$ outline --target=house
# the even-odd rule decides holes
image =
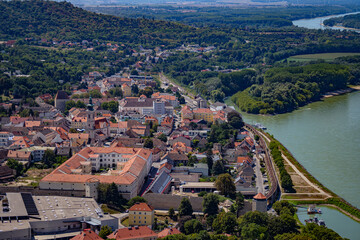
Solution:
[[[164,157],[160,160],[164,161],[165,160],[170,164],[174,166],[179,166],[180,164],[185,165],[187,165],[188,159],[187,155],[183,153],[181,153],[177,151],[172,151],[167,153],[166,153]]]
[[[70,239],[71,240],[103,240],[102,238],[97,235],[99,234],[96,234],[93,230],[89,229],[84,229],[81,233]]]
[[[24,165],[28,166],[30,164],[31,158],[31,152],[29,151],[13,150],[9,150],[7,155],[7,159],[12,159],[16,160],[20,162]]]
[[[181,233],[178,229],[174,228],[165,228],[164,230],[159,233],[158,232],[158,237],[160,238],[164,238],[171,235],[181,234]]]
[[[207,122],[213,122],[214,118],[213,119],[214,114],[213,113],[210,109],[206,108],[198,108],[193,110],[194,118],[195,119],[202,119],[206,121]]]
[[[131,91],[131,87],[126,83],[125,83],[121,85],[121,88],[123,93],[123,97],[130,97],[132,93]]]
[[[170,103],[174,108],[179,106],[179,100],[178,102],[177,97],[171,94],[165,93],[164,93],[157,92],[152,95],[152,98],[156,98],[161,99]]]
[[[6,147],[10,145],[12,143],[14,136],[11,132],[0,132],[0,147]]]
[[[238,165],[245,164],[252,164],[252,160],[248,155],[246,156],[238,156],[237,159],[237,163]]]
[[[239,172],[238,176],[245,180],[246,181],[251,182],[254,175],[254,171],[252,167],[248,164],[244,164],[240,166],[238,170]]]
[[[135,203],[129,210],[129,226],[149,226],[151,227],[154,223],[154,216],[155,216],[154,212],[154,208],[150,206],[146,203]]]
[[[135,111],[141,114],[149,115],[152,114],[167,114],[172,115],[173,113],[174,108],[170,103],[165,101],[161,99],[150,98],[138,97],[140,98],[132,97],[128,97],[123,99],[122,99],[119,104],[119,111]]]
[[[57,132],[47,128],[41,131],[37,132],[33,138],[33,142],[34,141],[38,138],[44,143],[51,143],[51,142],[55,137],[59,135]]]
[[[37,146],[33,146],[29,148],[25,148],[17,151],[20,151],[31,152],[32,157],[32,161],[37,162],[42,160],[46,150],[55,151],[55,147],[45,147]]]
[[[147,193],[149,192],[152,193],[164,194],[168,193],[170,189],[170,185],[172,180],[172,177],[165,171],[161,171],[154,179],[147,188],[142,195],[142,196]]]
[[[126,121],[118,121],[120,122],[114,123],[110,122],[110,136],[115,137],[115,136],[124,135],[128,128],[128,122]]]
[[[154,240],[158,238],[157,234],[148,227],[146,226],[134,226],[136,227],[122,228],[117,230],[111,234],[107,236],[108,239],[123,240]]]
[[[10,168],[6,165],[2,166],[0,166],[0,182],[6,182],[11,181],[15,178],[16,172],[16,171]]]
[[[176,135],[172,137],[171,137],[169,141],[169,144],[173,146],[175,143],[180,142],[184,143],[187,147],[191,147],[191,141],[189,136],[180,135]]]

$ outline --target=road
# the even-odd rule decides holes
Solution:
[[[161,88],[166,89],[170,84],[178,88],[180,92],[184,97],[187,105],[192,108],[196,108],[197,107],[196,104],[193,99],[196,97],[191,93],[187,91],[182,87],[179,85],[175,83],[170,81],[170,79],[166,77],[163,73],[159,73],[159,76],[161,84]]]

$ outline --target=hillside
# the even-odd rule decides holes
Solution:
[[[48,39],[53,39],[73,41],[90,40],[96,39],[108,41],[125,42],[131,44],[142,44],[146,46],[147,44],[172,46],[177,45],[181,42],[191,41],[194,33],[198,35],[204,36],[203,41],[211,40],[213,42],[227,40],[223,36],[216,38],[206,37],[207,33],[185,25],[163,21],[158,21],[140,18],[139,19],[123,18],[100,14],[92,13],[76,7],[67,2],[58,2],[34,0],[24,1],[0,1],[0,40],[6,40],[30,37],[40,37]]]

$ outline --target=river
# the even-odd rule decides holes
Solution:
[[[325,186],[355,206],[360,207],[360,106],[360,91],[343,95],[324,99],[325,100],[312,103],[290,113],[271,116],[264,116],[242,113],[245,122],[252,124],[259,123],[267,127],[267,131],[271,134],[290,150],[297,160],[315,177]],[[339,212],[338,215],[348,219],[346,222],[352,226],[354,230],[360,227],[358,223]],[[341,228],[332,226],[330,222],[329,227],[334,229],[343,236],[348,236],[348,228]],[[349,239],[356,239],[355,234]],[[329,216],[335,216],[333,213]]]
[[[360,12],[354,12],[352,13],[342,14],[338,15],[334,15],[321,17],[309,19],[302,19],[293,21],[293,23],[295,26],[302,27],[310,29],[327,29],[340,30],[344,30],[344,28],[340,27],[335,27],[337,26],[331,27],[323,26],[322,24],[324,20],[335,17],[340,17],[344,16],[349,15],[360,13]],[[360,33],[360,30],[351,29],[347,29],[350,30],[355,31]]]
[[[348,94],[327,98],[322,101],[312,103],[290,113],[271,116],[264,116],[242,113],[245,122],[252,124],[259,123],[267,127],[267,131],[287,147],[299,162],[316,178],[325,186],[355,206],[360,207],[360,105],[360,91],[356,91]],[[357,239],[359,235],[359,223],[353,220],[339,212],[336,215],[333,210],[324,220],[326,221],[332,217],[336,219],[348,219],[345,221],[339,221],[335,226],[331,220],[327,225],[344,237],[352,239]],[[349,232],[349,227],[354,230]]]

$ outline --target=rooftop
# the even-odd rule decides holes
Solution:
[[[145,211],[150,212],[154,210],[151,206],[146,203],[136,203],[128,210],[131,211]]]

